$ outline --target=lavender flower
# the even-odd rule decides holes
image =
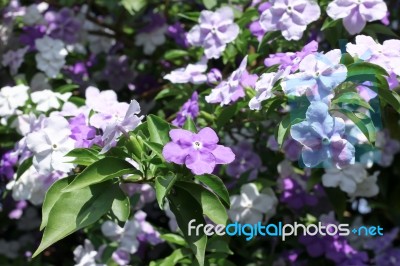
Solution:
[[[242,78],[246,70],[247,62],[247,55],[242,61],[238,69],[233,72],[230,76],[227,81],[223,81],[215,88],[211,91],[210,95],[206,96],[205,99],[208,103],[220,103],[221,106],[229,104],[236,101],[245,95],[243,87],[241,84]]]
[[[213,67],[207,75],[207,80],[208,84],[214,85],[222,81],[222,74],[219,69]]]
[[[203,47],[205,54],[208,59],[213,58],[218,59],[222,54],[225,49],[227,44],[235,40],[239,33],[239,26],[234,23],[234,15],[232,9],[228,7],[223,7],[218,9],[214,12],[206,10],[202,11],[199,18],[199,25],[194,26],[188,33],[187,38],[191,45]]]
[[[256,36],[259,42],[261,42],[263,37],[264,36],[266,32],[262,27],[259,20],[255,20],[257,21],[253,21],[249,26],[249,29],[253,36]],[[269,2],[265,2],[265,3],[260,4],[258,8],[258,12],[261,14],[266,10],[271,7],[271,4]]]
[[[321,11],[319,5],[315,1],[309,0],[272,0],[271,3],[272,6],[263,12],[260,18],[261,27],[267,32],[272,31],[281,31],[283,36],[287,40],[299,40],[302,36],[307,27],[307,25],[317,20],[320,16]]]
[[[207,81],[207,77],[204,73],[207,69],[207,59],[203,58],[201,61],[195,64],[189,64],[184,68],[179,68],[164,76],[164,80],[165,78],[173,83],[186,83],[199,84],[203,83]]]
[[[290,72],[293,73],[297,71],[300,63],[307,55],[312,54],[318,51],[318,42],[314,41],[310,42],[304,46],[302,50],[298,52],[291,52],[271,54],[270,53],[269,57],[264,60],[264,64],[268,67],[279,64],[279,68],[280,70],[284,70],[288,68],[290,68]]]
[[[335,20],[343,19],[343,24],[346,29],[349,33],[353,35],[359,33],[365,26],[367,21],[369,22],[382,19],[386,16],[387,10],[386,3],[382,0],[335,0],[330,2],[327,8],[327,15]]]
[[[38,25],[36,26],[26,26],[22,28],[22,32],[19,37],[19,39],[20,43],[24,45],[29,46],[29,51],[33,51],[35,48],[35,41],[44,37],[46,33],[46,27],[42,25]]]
[[[143,50],[146,55],[150,55],[153,54],[157,47],[161,45],[166,41],[165,34],[167,31],[167,26],[165,23],[165,18],[158,14],[152,14],[147,17],[148,23],[144,28],[140,29],[139,33],[136,35],[135,42],[135,46],[143,46],[144,50]]]
[[[228,165],[226,172],[230,177],[239,178],[243,173],[249,172],[249,180],[252,180],[256,178],[261,167],[262,167],[262,163],[261,159],[258,154],[253,151],[250,143],[246,142],[243,142],[238,145],[231,148],[235,155],[235,159],[232,163]]]
[[[177,22],[174,24],[169,26],[167,30],[167,35],[175,40],[176,44],[182,47],[183,48],[187,48],[189,47],[189,43],[186,36],[186,33],[181,23]]]
[[[219,139],[216,133],[211,128],[207,127],[200,130],[197,134],[186,130],[180,129],[174,129],[169,132],[172,141],[166,144],[163,149],[162,153],[167,162],[172,162],[180,165],[184,164],[196,175],[211,174],[217,164],[229,164],[235,159],[235,155],[230,148],[221,145],[217,145]]]
[[[134,74],[130,67],[128,57],[125,55],[121,56],[108,56],[107,59],[106,66],[102,73],[102,78],[108,81],[109,88],[111,88],[116,91],[120,91],[123,87],[132,82]]]
[[[11,75],[16,75],[19,68],[23,62],[24,61],[24,57],[29,48],[30,47],[23,47],[25,48],[18,49],[13,51],[13,50],[8,51],[7,53],[3,55],[3,57],[2,62],[3,66],[9,66]]]
[[[292,126],[290,132],[293,139],[303,144],[302,157],[305,166],[310,167],[316,167],[319,163],[330,160],[331,164],[338,168],[349,164],[353,164],[355,159],[355,147],[345,139],[342,138],[345,130],[345,125],[343,119],[330,116],[328,110],[328,106],[322,102],[312,102],[307,111],[306,116],[306,120]]]
[[[96,128],[92,127],[87,124],[87,119],[85,115],[81,113],[81,114],[78,115],[69,119],[69,122],[71,130],[71,138],[75,140],[75,147],[84,148],[88,148],[92,145],[94,140],[96,136]]]
[[[178,127],[182,127],[185,123],[188,117],[192,119],[194,119],[198,116],[199,112],[198,97],[198,93],[194,92],[189,100],[185,102],[183,106],[182,106],[177,114],[176,118],[172,121],[172,124]]]

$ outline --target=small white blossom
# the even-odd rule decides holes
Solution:
[[[74,255],[74,259],[76,263],[75,266],[97,266],[106,265],[104,264],[100,264],[95,261],[98,259],[98,253],[94,248],[93,244],[89,241],[91,240],[86,239],[83,246],[81,245],[76,248],[73,252]]]
[[[35,41],[35,46],[39,52],[35,56],[38,69],[42,70],[47,76],[51,78],[55,78],[59,73],[61,69],[65,64],[65,58],[67,54],[67,50],[64,48],[64,44],[62,41],[53,39],[47,36],[42,38]]]
[[[273,191],[269,188],[262,192],[261,194],[258,190],[255,184],[251,183],[241,186],[240,195],[230,196],[231,208],[228,212],[230,219],[243,223],[255,224],[260,221],[262,223],[264,214],[265,214],[269,217],[275,213],[275,208],[278,202],[278,201]]]
[[[131,220],[126,222],[124,227],[122,228],[115,223],[111,221],[107,221],[103,223],[101,229],[103,234],[108,238],[113,241],[117,241],[119,245],[118,249],[125,251],[131,254],[133,254],[137,252],[139,246],[139,242],[137,237],[141,230],[139,223],[135,220]]]
[[[36,104],[36,109],[37,111],[46,112],[52,109],[58,109],[61,107],[60,100],[65,102],[73,94],[69,92],[62,94],[54,92],[50,90],[41,90],[43,91],[38,91],[34,92],[31,94],[32,102]]]
[[[51,116],[44,121],[44,127],[38,131],[31,133],[27,136],[26,142],[28,147],[33,153],[33,165],[40,174],[48,174],[55,170],[63,172],[68,172],[74,165],[67,163],[68,159],[65,155],[74,148],[75,141],[70,138],[71,130],[70,130],[68,121],[62,116]]]
[[[1,88],[0,93],[0,117],[2,116],[6,117],[11,115],[16,114],[17,108],[24,106],[25,102],[27,101],[29,97],[27,92],[30,88],[24,85],[18,85],[13,87],[8,86]]]
[[[333,168],[327,168],[325,173],[322,177],[322,184],[326,187],[338,187],[352,197],[362,196],[365,197],[371,197],[375,195],[380,191],[376,184],[377,176],[379,172],[374,173],[374,175],[370,176],[363,165],[359,163],[354,163],[356,164],[346,166],[341,169]]]
[[[27,7],[25,13],[24,17],[23,15],[23,20],[24,24],[31,26],[37,24],[44,22],[44,18],[42,14],[48,7],[48,4],[43,2],[44,3],[37,4],[33,4]]]
[[[164,76],[164,80],[165,78],[173,83],[186,83],[199,84],[203,83],[207,81],[207,77],[204,73],[207,69],[207,61],[204,57],[201,61],[195,64],[189,64],[184,68],[179,68]]]

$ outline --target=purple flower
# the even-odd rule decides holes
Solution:
[[[199,25],[194,26],[188,33],[187,38],[190,44],[194,46],[200,46],[204,48],[205,55],[208,59],[213,58],[218,59],[222,54],[226,47],[226,44],[235,40],[239,33],[239,26],[234,23],[234,15],[232,9],[228,7],[223,7],[218,9],[214,12],[206,10],[202,11],[199,18]]]
[[[349,33],[353,35],[359,33],[365,26],[367,21],[369,22],[382,19],[386,16],[387,10],[386,3],[382,0],[335,0],[328,4],[327,11],[327,15],[336,20],[343,19],[343,24],[346,29]]]
[[[176,126],[181,127],[185,124],[187,117],[189,117],[192,119],[196,118],[198,116],[199,112],[198,97],[198,93],[194,92],[191,97],[188,101],[186,101],[177,114],[176,118],[172,121],[172,124]]]
[[[248,179],[251,180],[255,179],[257,177],[259,169],[262,167],[262,162],[258,154],[253,151],[250,143],[246,142],[243,142],[238,145],[232,148],[235,155],[235,159],[232,163],[228,165],[226,172],[230,177],[239,178],[243,173],[249,172],[249,176]]]
[[[314,41],[309,42],[311,43],[306,44],[300,52],[294,52],[278,53],[269,55],[269,57],[264,60],[264,64],[268,67],[278,64],[280,65],[280,70],[284,70],[289,67],[292,74],[298,70],[300,62],[304,59],[307,55],[312,54],[318,51],[318,42]]]
[[[13,178],[14,174],[14,165],[15,167],[18,160],[18,153],[17,153],[13,151],[9,151],[5,153],[4,153],[1,158],[0,161],[0,177],[4,176],[6,179],[10,180]]]
[[[213,67],[207,75],[207,80],[208,84],[214,85],[215,84],[219,83],[222,79],[222,74],[219,69]]]
[[[114,55],[116,56],[111,56],[107,57],[107,63],[105,68],[102,74],[102,78],[108,81],[108,84],[110,88],[116,91],[120,91],[124,86],[132,82],[133,78],[133,72],[130,67],[128,58],[126,55],[120,56]]]
[[[272,31],[281,31],[283,36],[287,40],[299,40],[303,35],[303,33],[306,29],[308,24],[317,20],[320,16],[321,11],[317,2],[310,0],[272,0],[271,2],[272,6],[263,12],[260,18],[261,27],[267,32]]]
[[[238,69],[233,72],[227,81],[223,81],[215,88],[211,91],[210,95],[206,96],[205,99],[208,103],[220,103],[221,106],[229,104],[236,101],[245,95],[243,87],[241,83],[243,75],[246,71],[247,61],[247,55],[242,61]]]
[[[19,49],[15,50],[11,50],[4,54],[3,57],[2,62],[3,66],[9,66],[10,68],[10,72],[12,75],[16,75],[20,66],[21,66],[24,60],[24,57],[29,48],[27,45],[26,47]]]
[[[264,36],[266,32],[262,27],[259,20],[255,20],[257,21],[253,21],[249,26],[249,29],[253,36],[256,36],[259,42],[261,42],[263,37]],[[261,14],[266,10],[271,7],[271,4],[268,2],[267,2],[260,4],[260,6],[258,8],[258,12]]]
[[[280,197],[280,201],[287,204],[290,208],[298,210],[306,206],[314,206],[317,204],[318,200],[316,196],[306,192],[302,185],[295,179],[290,177],[286,177],[280,180],[280,185],[283,192]]]
[[[292,126],[290,131],[292,138],[303,145],[302,154],[303,163],[308,167],[316,167],[319,163],[331,160],[332,165],[338,168],[342,166],[354,163],[355,157],[355,149],[353,145],[345,139],[342,138],[345,132],[345,124],[343,119],[330,116],[328,110],[328,106],[322,102],[312,102],[309,107],[306,114],[306,120]]]
[[[382,253],[377,255],[375,258],[375,261],[376,265],[383,266],[395,266],[399,265],[400,261],[400,249],[398,248],[389,248],[389,249]]]
[[[199,84],[203,83],[207,81],[207,77],[204,73],[207,69],[207,59],[203,58],[201,61],[195,64],[189,64],[184,68],[179,68],[164,76],[164,79],[166,79],[173,83],[186,83]]]
[[[96,136],[96,130],[95,128],[88,125],[86,116],[82,113],[69,119],[69,122],[71,131],[71,135],[70,137],[75,140],[76,140],[75,145],[75,147],[80,148],[88,148],[95,143],[93,143],[93,142]]]
[[[390,248],[391,245],[394,240],[398,237],[399,229],[400,228],[396,227],[389,232],[385,232],[383,236],[373,238],[369,240],[364,243],[364,248],[369,249],[373,251],[378,254],[385,250],[386,249]]]
[[[36,25],[38,26],[26,26],[22,28],[23,31],[19,37],[19,40],[21,44],[29,46],[29,51],[31,51],[35,49],[35,41],[44,37],[45,35],[46,30],[45,26],[41,25]]]
[[[128,265],[131,259],[130,253],[122,249],[118,249],[112,253],[112,258],[116,264],[117,263],[119,265]]]
[[[48,23],[48,32],[52,38],[59,39],[63,41],[68,44],[72,44],[77,42],[79,40],[81,27],[81,23],[76,17],[74,13],[71,9],[67,8],[63,8],[57,13],[50,11],[45,14],[45,18]]]
[[[177,22],[174,24],[169,26],[167,30],[167,35],[175,40],[176,43],[183,48],[187,48],[189,47],[189,43],[186,36],[186,33],[182,25],[184,24]]]
[[[200,130],[197,134],[186,130],[180,129],[172,129],[169,133],[172,140],[164,146],[162,154],[167,161],[182,165],[184,164],[196,175],[211,174],[217,164],[229,164],[235,159],[235,155],[230,148],[221,145],[217,145],[219,138],[213,129],[207,127]]]

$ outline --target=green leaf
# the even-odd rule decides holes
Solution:
[[[150,263],[150,266],[166,266],[177,265],[179,261],[190,255],[190,250],[183,248],[179,249],[177,249],[172,252],[168,257],[162,259],[155,262],[154,261]]]
[[[169,173],[165,176],[157,176],[155,180],[155,185],[156,195],[157,201],[161,209],[163,209],[165,196],[166,197],[167,196],[175,182],[177,178],[177,176],[172,173]]]
[[[228,208],[230,208],[230,201],[229,194],[222,180],[217,176],[211,174],[207,174],[205,175],[197,176],[196,174],[195,178],[207,186],[220,198],[222,203]]]
[[[118,190],[116,194],[115,193],[115,198],[112,204],[111,209],[113,213],[118,219],[118,220],[122,222],[126,222],[129,218],[130,212],[130,202],[129,197],[124,194],[122,190]]]
[[[335,111],[340,112],[342,113],[352,121],[362,132],[365,135],[369,142],[375,142],[376,138],[376,130],[374,125],[372,121],[369,117],[364,114],[350,111],[345,109],[334,109],[330,111]]]
[[[192,118],[188,117],[187,117],[184,126],[183,124],[183,129],[190,131],[194,133],[197,133],[197,128]]]
[[[60,92],[58,93],[63,93],[70,92],[74,90],[79,88],[79,86],[75,84],[67,84],[63,85],[55,89],[55,91]]]
[[[71,151],[64,156],[67,157],[71,157],[76,158],[69,162],[71,163],[86,166],[90,165],[99,160],[99,159],[105,157],[101,155],[96,151],[96,150],[84,148],[78,148]]]
[[[168,123],[162,119],[156,116],[152,115],[148,115],[147,118],[148,128],[150,136],[150,141],[156,143],[160,143],[158,144],[164,145],[170,141],[169,136],[169,132],[173,126]]]
[[[179,58],[185,56],[189,55],[188,51],[184,50],[173,49],[168,51],[164,54],[164,58],[167,60],[171,60]]]
[[[386,70],[383,68],[377,65],[371,63],[365,62],[355,62],[355,63],[348,65],[347,68],[348,72],[346,81],[354,81],[354,79],[361,78],[361,82],[366,81],[370,80],[368,79],[364,80],[364,77],[366,77],[369,75],[376,75],[389,76]]]
[[[387,26],[385,26],[381,24],[368,24],[364,29],[363,31],[369,32],[371,31],[378,34],[386,35],[391,36],[396,38],[400,38],[399,35],[398,35],[394,32]]]
[[[61,190],[64,188],[73,180],[74,176],[69,176],[71,177],[63,178],[61,179],[52,184],[46,193],[44,201],[42,207],[42,221],[40,226],[40,230],[43,230],[44,228],[47,224],[49,216],[49,214],[54,205],[58,200],[62,194]]]
[[[235,116],[239,109],[237,103],[234,104],[227,107],[222,108],[222,110],[218,116],[216,122],[218,129],[220,129],[226,124]]]
[[[362,99],[358,93],[354,92],[345,92],[345,93],[338,95],[340,96],[332,100],[332,101],[333,104],[337,104],[341,103],[346,104],[357,105],[363,107],[372,111],[374,111],[370,104]]]
[[[82,188],[88,186],[99,183],[104,182],[113,178],[122,176],[128,174],[136,174],[139,172],[130,163],[122,159],[113,157],[106,157],[90,165],[81,172],[63,191],[64,192],[68,192]]]
[[[147,0],[121,0],[121,3],[128,12],[132,15],[133,15],[142,9],[147,5]]]
[[[17,170],[16,176],[16,180],[18,180],[24,172],[25,172],[32,166],[33,162],[33,157],[28,157],[30,158],[25,159],[20,165]]]
[[[186,244],[185,240],[179,235],[171,233],[167,233],[160,236],[160,238],[170,243],[176,244],[181,246],[185,246]]]
[[[280,147],[282,147],[283,143],[290,131],[291,123],[290,115],[287,115],[279,124],[276,131],[276,139],[279,146]]]
[[[213,193],[201,185],[191,182],[187,182],[181,181],[174,183],[178,186],[184,189],[192,195],[192,196],[201,206],[205,215],[216,224],[226,224],[228,220],[228,216],[225,208],[217,196]]]
[[[164,158],[162,154],[163,146],[161,144],[148,141],[147,141],[143,139],[143,143],[159,157],[163,160],[164,160]]]
[[[229,245],[226,241],[225,242],[221,236],[215,236],[210,239],[209,239],[206,250],[213,253],[224,253],[232,255],[235,254],[229,249]]]
[[[274,32],[269,32],[264,35],[262,41],[260,42],[259,43],[257,50],[257,52],[261,52],[261,50],[265,49],[268,45],[269,41],[271,41],[281,35],[280,31],[272,31]]]
[[[180,17],[193,21],[197,23],[200,15],[200,12],[187,12],[184,14],[180,13],[179,15],[178,13],[178,17]]]
[[[324,31],[326,29],[336,27],[337,24],[342,22],[339,20],[333,20],[329,18],[327,18],[324,22],[322,26],[321,31]]]
[[[203,0],[203,3],[206,8],[210,10],[216,6],[218,4],[217,0]]]
[[[203,215],[203,211],[200,205],[191,195],[191,192],[188,192],[182,188],[176,187],[174,193],[169,193],[168,198],[170,205],[171,211],[174,213],[177,220],[177,223],[183,234],[186,241],[191,249],[197,260],[200,266],[204,266],[205,255],[205,251],[207,243],[207,238],[203,230],[199,230],[199,235],[197,235],[192,231],[189,236],[188,229],[189,221],[194,220],[191,226],[196,226],[200,224],[206,225]]]
[[[397,92],[390,90],[387,81],[384,77],[380,76],[376,76],[376,77],[378,81],[378,88],[377,92],[380,98],[381,99],[385,102],[390,105],[399,113],[400,113],[400,97]]]
[[[77,231],[92,224],[100,219],[105,214],[109,211],[116,195],[120,189],[118,184],[114,184],[110,181],[80,189],[71,192],[61,193],[59,198],[51,209],[48,217],[48,221],[43,236],[42,240],[38,248],[33,255],[34,257],[56,242]]]

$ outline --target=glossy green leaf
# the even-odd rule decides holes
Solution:
[[[203,211],[200,205],[191,195],[191,193],[179,187],[174,187],[174,193],[170,193],[168,196],[169,201],[171,210],[174,214],[177,220],[177,223],[183,234],[186,241],[191,249],[197,260],[200,266],[204,266],[206,245],[207,245],[207,238],[203,231],[199,229],[199,235],[196,235],[193,230],[189,236],[188,229],[189,221],[194,220],[194,222],[190,225],[195,226],[201,224],[206,225],[203,215]]]
[[[183,127],[183,129],[188,130],[192,132],[197,133],[197,128],[192,118],[188,117],[187,116],[185,123]]]
[[[225,186],[222,180],[217,176],[211,174],[207,174],[205,175],[197,176],[196,174],[195,178],[204,184],[212,190],[220,199],[223,204],[228,208],[230,208],[230,200],[228,191]]]
[[[168,234],[164,234],[160,235],[160,238],[170,243],[176,244],[181,246],[185,246],[186,244],[185,240],[179,235],[171,233],[166,233]]]
[[[61,190],[67,186],[74,178],[74,176],[70,176],[70,177],[61,179],[52,184],[46,193],[45,198],[42,205],[42,221],[40,226],[40,230],[43,230],[44,228],[47,224],[49,216],[49,214],[54,205],[60,197],[62,193]]]
[[[151,150],[160,158],[163,160],[164,160],[164,158],[162,154],[163,146],[161,144],[148,141],[144,140],[142,140],[145,145]]]
[[[131,206],[130,205],[130,201],[128,196],[126,196],[122,190],[117,190],[117,193],[113,196],[115,197],[111,207],[111,209],[113,213],[118,219],[118,220],[122,222],[126,222],[129,218]]]
[[[132,15],[133,15],[142,9],[147,5],[147,0],[121,0],[121,3],[128,12]]]
[[[33,162],[33,157],[28,157],[30,158],[25,159],[20,165],[17,170],[16,176],[16,180],[18,180],[21,176],[24,173],[32,166]]]
[[[225,208],[217,196],[213,193],[201,185],[191,182],[185,182],[181,181],[174,184],[184,189],[191,194],[194,199],[200,204],[203,210],[203,214],[205,215],[216,224],[226,224],[228,220],[228,216]]]
[[[153,115],[148,115],[147,118],[148,129],[150,134],[150,141],[156,143],[163,145],[164,145],[170,141],[169,136],[169,132],[173,126],[162,119],[158,117]]]
[[[177,176],[172,173],[169,173],[165,176],[157,176],[155,180],[156,199],[161,209],[163,209],[165,196],[166,197],[167,196],[175,182],[177,178]]]
[[[217,0],[203,0],[203,3],[207,10],[208,8],[209,10],[213,8],[218,4]]]
[[[105,156],[100,155],[96,150],[84,148],[76,148],[65,155],[65,157],[72,157],[73,159],[68,161],[71,163],[86,166],[90,165],[94,163]]]
[[[100,219],[105,214],[109,211],[116,195],[120,189],[118,185],[109,181],[69,192],[61,193],[51,209],[48,218],[47,224],[45,228],[42,240],[38,248],[33,255],[34,257],[56,242],[77,231],[92,224]]]
[[[128,162],[122,159],[114,157],[106,157],[90,165],[81,172],[62,192],[68,192],[74,190],[81,189],[81,188],[106,181],[116,177],[120,177],[127,174],[139,174],[137,170]]]
[[[374,75],[377,75],[389,76],[386,70],[383,68],[377,65],[367,62],[361,61],[363,62],[356,62],[347,66],[348,73],[347,74],[347,81],[353,81],[357,76],[361,78],[361,81],[367,81],[369,80],[367,76],[369,75],[373,75],[372,77],[374,77]]]
[[[276,139],[279,146],[280,147],[282,147],[284,141],[287,137],[290,131],[291,124],[290,123],[290,115],[289,115],[285,117],[279,124],[276,131]]]
[[[370,118],[364,114],[350,111],[345,109],[335,109],[331,111],[335,111],[340,112],[342,113],[352,121],[361,131],[366,137],[370,143],[375,142],[376,138],[376,130],[374,125]]]
[[[334,104],[339,104],[341,103],[346,104],[357,105],[363,107],[372,111],[374,111],[370,104],[361,98],[359,94],[355,92],[346,92],[342,94],[341,94],[336,98],[332,100],[333,105]]]
[[[174,49],[176,50],[171,50],[167,51],[164,55],[164,58],[167,60],[171,60],[185,56],[187,56],[189,54],[188,51],[184,50],[180,50]]]

